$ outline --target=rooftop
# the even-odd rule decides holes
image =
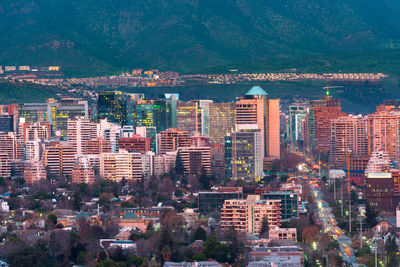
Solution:
[[[259,86],[254,86],[244,95],[248,96],[253,95],[268,95],[268,93],[263,89]]]

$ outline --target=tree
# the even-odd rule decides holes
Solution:
[[[366,206],[366,214],[365,212],[366,217],[365,222],[366,222],[366,226],[367,228],[371,228],[378,224],[377,223],[379,222],[377,221],[377,217],[379,213],[380,212],[375,212],[373,208],[368,203]]]
[[[47,217],[47,222],[53,224],[51,225],[56,225],[57,223],[57,216],[54,214],[49,214]]]
[[[192,261],[207,261],[207,259],[205,255],[202,253],[198,252],[194,254],[192,258]]]
[[[262,222],[260,233],[260,236],[262,236],[266,238],[268,238],[269,234],[268,215],[267,217],[267,215],[263,217]]]
[[[385,252],[386,262],[386,266],[390,267],[394,267],[397,266],[398,260],[397,253],[399,248],[396,242],[396,238],[394,235],[390,235],[386,241],[385,244]]]
[[[183,162],[180,151],[178,151],[176,158],[175,166],[174,171],[174,172],[176,175],[183,176],[186,172],[186,170],[183,164]]]
[[[81,194],[79,189],[78,189],[74,191],[73,198],[73,204],[72,202],[74,210],[80,211],[79,210],[81,209],[82,205],[82,201]]]
[[[168,246],[164,246],[161,251],[162,258],[164,262],[170,261],[169,260],[171,256],[171,250],[169,246],[167,245]]]
[[[193,241],[197,240],[201,240],[206,241],[207,239],[207,234],[205,230],[200,226],[195,230],[195,231],[192,238]]]

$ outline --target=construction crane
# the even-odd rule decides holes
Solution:
[[[325,90],[326,90],[326,96],[329,97],[330,95],[330,91],[329,91],[330,89],[339,88],[343,88],[343,86],[327,86],[322,88]]]

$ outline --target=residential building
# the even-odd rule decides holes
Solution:
[[[134,135],[130,137],[120,137],[119,140],[119,149],[123,149],[128,151],[129,152],[137,152],[144,153],[148,151],[151,151],[151,138],[143,137],[139,135]]]
[[[340,101],[329,96],[324,99],[320,100],[311,100],[309,113],[306,118],[307,122],[308,134],[308,139],[306,143],[311,149],[317,153],[323,153],[328,154],[330,147],[330,121],[332,120],[346,115],[347,114],[341,111]]]
[[[163,154],[167,152],[176,151],[177,151],[179,147],[190,147],[191,145],[191,139],[189,136],[188,131],[183,131],[179,128],[170,128],[169,130],[163,131],[159,134],[157,136],[158,154]]]
[[[337,168],[347,168],[347,157],[360,157],[368,155],[367,121],[366,117],[349,115],[330,120],[330,142],[329,161],[332,167]]]
[[[183,166],[185,169],[185,174],[190,175],[200,175],[204,172],[205,174],[210,175],[211,174],[210,147],[180,147],[178,150],[178,154],[181,158]]]
[[[262,226],[262,222],[265,217],[267,218],[269,227],[275,227],[280,225],[280,212],[279,210],[280,200],[261,200],[259,195],[248,195],[247,199],[235,199],[225,200],[225,201],[221,210],[221,228],[227,230],[234,226],[236,231],[251,234],[259,234]]]
[[[129,180],[135,180],[141,179],[143,174],[142,167],[142,157],[140,153],[129,153],[122,149],[119,153],[102,153],[100,156],[100,175],[106,179],[114,181],[119,183],[122,179]]]

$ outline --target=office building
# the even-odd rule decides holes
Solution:
[[[270,228],[278,227],[280,224],[280,213],[279,208],[280,200],[261,200],[259,195],[248,195],[246,199],[235,199],[225,200],[225,201],[221,210],[221,228],[227,230],[234,227],[236,231],[251,234],[259,234],[261,230],[263,218],[266,217]]]
[[[236,104],[229,102],[227,103],[209,103],[209,130],[210,144],[224,144],[224,139],[227,133],[229,133],[235,128],[236,110]]]
[[[289,106],[289,111],[288,128],[287,126],[288,132],[288,140],[293,143],[298,142],[303,140],[302,122],[305,120],[308,113],[308,105],[304,103],[302,104],[294,104]]]
[[[234,179],[259,180],[263,175],[263,162],[261,133],[259,129],[257,129],[257,125],[252,125],[238,124],[235,132],[232,133],[226,137],[225,156],[227,163],[227,175],[229,175],[231,170],[231,177]]]
[[[260,130],[261,136],[261,150],[264,158],[271,158],[280,159],[280,115],[279,99],[270,99],[267,93],[259,86],[254,86],[247,92],[243,98],[236,102],[236,124],[256,124]]]
[[[214,144],[210,147],[211,165],[211,173],[215,176],[220,180],[224,179],[225,177],[225,149],[224,145],[220,144],[216,143],[218,144]]]
[[[220,211],[225,201],[231,199],[243,199],[243,189],[240,187],[221,187],[214,191],[200,191],[198,194],[198,208],[200,214],[208,214],[214,211]]]
[[[105,91],[99,93],[98,96],[97,107],[97,111],[98,119],[106,119],[111,122],[123,126],[128,124],[128,111],[130,106],[133,106],[133,102],[131,100],[129,95],[125,93],[118,91]]]
[[[281,221],[287,221],[293,218],[298,218],[299,214],[299,209],[298,194],[295,192],[291,191],[287,191],[281,190],[283,191],[273,191],[262,194],[261,198],[265,200],[279,200],[280,202],[280,217]]]
[[[67,130],[68,120],[74,120],[80,118],[88,120],[89,118],[89,113],[88,102],[83,100],[71,98],[63,98],[55,109],[52,110],[52,121],[53,131],[57,137],[59,135],[64,137],[67,136]]]
[[[148,100],[136,101],[134,108],[135,119],[134,124],[135,128],[140,127],[155,127],[159,133],[169,128],[176,128],[177,118],[177,114],[176,110],[177,100],[167,99],[158,99],[156,100]]]
[[[14,130],[14,116],[9,114],[0,114],[0,132],[6,132],[4,133],[13,132]]]
[[[177,105],[177,128],[179,128],[183,130],[183,131],[187,131],[190,136],[200,132],[201,130],[198,126],[202,124],[198,120],[202,118],[199,114],[198,102],[197,102],[191,101],[193,102],[178,102]]]

